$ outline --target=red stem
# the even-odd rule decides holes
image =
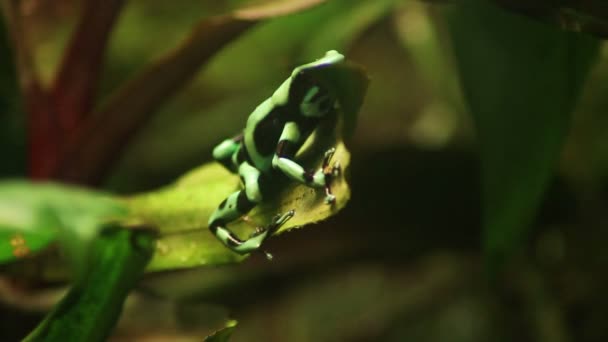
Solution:
[[[51,96],[62,132],[66,136],[76,130],[83,117],[90,113],[97,90],[98,83],[102,68],[104,54],[111,31],[118,16],[124,4],[124,0],[90,0],[85,2],[80,20],[63,57],[62,62],[51,88]]]
[[[19,0],[8,0],[1,3],[14,49],[19,81],[23,95],[24,107],[27,112],[28,154],[29,176],[35,179],[49,178],[57,164],[57,158],[59,154],[59,141],[60,136],[52,105],[47,92],[42,86],[38,76],[25,28]]]

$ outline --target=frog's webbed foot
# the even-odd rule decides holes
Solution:
[[[250,237],[249,240],[253,239],[257,240],[261,238],[260,243],[267,238],[276,232],[283,225],[290,219],[295,215],[295,210],[290,210],[282,214],[279,214],[273,217],[272,222],[268,226],[264,227],[257,227],[256,229]],[[265,254],[265,255],[268,260],[272,260],[273,256],[269,253],[265,251],[260,251]]]

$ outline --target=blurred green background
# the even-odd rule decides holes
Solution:
[[[353,158],[350,173],[353,197],[342,213],[322,223],[271,239],[267,247],[276,257],[271,263],[256,254],[240,265],[148,274],[128,301],[113,340],[196,340],[218,327],[228,316],[239,321],[231,341],[608,341],[606,289],[608,200],[608,49],[598,37],[564,30],[557,21],[540,20],[474,1],[330,0],[312,9],[260,22],[226,45],[203,66],[194,79],[150,115],[150,119],[131,137],[100,188],[125,194],[149,190],[168,183],[195,166],[210,161],[213,145],[241,130],[250,111],[278,86],[294,66],[321,56],[326,50],[336,49],[366,69],[371,81],[350,147]],[[261,1],[191,1],[131,0],[124,5],[107,46],[96,103],[102,105],[119,86],[150,63],[172,52],[199,21]],[[50,84],[85,0],[29,0],[20,2],[27,35],[42,82]],[[19,94],[10,44],[0,39],[0,175],[23,177],[26,173],[26,108]],[[48,309],[59,291],[56,285],[4,276],[1,284],[0,340],[22,337]]]

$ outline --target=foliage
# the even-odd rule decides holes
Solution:
[[[92,243],[86,256],[87,260],[87,268],[85,272],[73,285],[70,291],[39,326],[23,341],[60,341],[71,340],[104,341],[110,333],[118,318],[125,298],[139,279],[142,272],[154,251],[155,239],[153,231],[139,230],[126,230],[119,226],[115,226],[104,230]]]
[[[426,1],[390,0],[289,0],[184,1],[179,7],[163,1],[4,1],[1,6],[8,31],[0,24],[0,175],[53,182],[3,181],[0,185],[0,241],[0,257],[7,275],[29,282],[63,279],[71,273],[73,288],[29,338],[33,340],[83,333],[73,339],[104,339],[110,332],[126,296],[142,272],[149,272],[137,293],[139,314],[122,317],[123,322],[141,316],[143,321],[119,326],[113,334],[188,337],[209,335],[208,340],[267,338],[297,340],[605,340],[597,292],[602,294],[607,282],[595,278],[606,266],[602,247],[606,180],[605,108],[606,60],[598,37],[606,37],[606,9],[600,2],[493,0]],[[257,255],[238,266],[227,266],[244,259],[226,250],[205,230],[208,217],[222,199],[238,186],[238,179],[210,161],[210,151],[218,141],[239,131],[252,109],[272,92],[294,65],[313,59],[334,48],[368,70],[353,67],[325,77],[340,94],[344,120],[337,136],[318,134],[320,149],[339,144],[338,158],[352,179],[338,181],[336,207],[324,206],[321,195],[300,186],[292,186],[230,227],[243,236],[278,213],[296,208],[296,215],[280,232],[332,217],[321,230],[306,229],[271,240],[268,247],[278,257],[270,264]],[[142,234],[155,251],[152,257],[127,243],[130,234]],[[225,311],[196,304],[215,302],[231,308],[240,322],[237,330]],[[495,283],[489,290],[480,271],[484,266]],[[311,168],[319,163],[314,154],[301,156]],[[372,79],[365,104],[361,102],[367,86],[366,72]],[[151,311],[152,302],[161,298],[165,306]],[[105,190],[86,189],[57,182],[76,183]],[[91,298],[109,305],[92,307]]]
[[[32,184],[21,181],[0,182],[0,230],[1,238],[5,241],[11,241],[11,244],[3,244],[0,250],[0,261],[5,262],[26,257],[43,249],[53,242],[59,240],[62,246],[68,253],[70,260],[76,264],[83,262],[89,246],[105,223],[126,217],[127,208],[118,201],[103,193],[97,193],[67,186],[61,186],[54,184]],[[77,268],[82,271],[82,267]]]
[[[599,41],[593,38],[567,32],[561,32],[478,1],[466,1],[451,13],[450,31],[453,38],[457,62],[461,73],[463,91],[476,125],[482,162],[482,177],[484,212],[484,240],[488,261],[492,271],[500,268],[511,251],[519,245],[535,214],[552,175],[586,76],[597,56]]]

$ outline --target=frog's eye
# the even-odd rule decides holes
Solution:
[[[309,117],[319,117],[323,116],[328,113],[331,109],[333,105],[332,99],[328,92],[318,86],[313,86],[306,92],[304,96],[300,105],[300,110],[303,115]]]

